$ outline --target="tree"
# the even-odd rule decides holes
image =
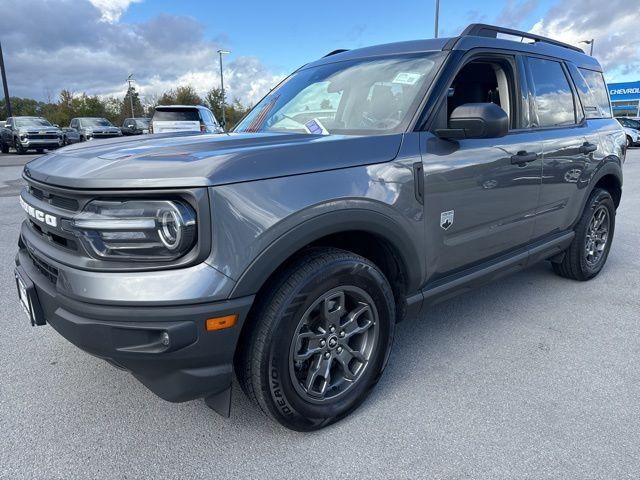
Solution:
[[[185,86],[180,86],[175,89],[171,89],[162,93],[158,101],[158,105],[201,105],[203,101],[191,85],[187,85]]]
[[[227,130],[233,128],[249,110],[250,108],[246,107],[241,104],[240,100],[236,98],[231,104],[225,104],[225,115],[227,126]],[[214,87],[205,95],[205,105],[212,110],[217,120],[222,121],[222,91],[219,87]]]
[[[133,111],[135,117],[143,117],[145,112],[143,107],[140,101],[139,95],[134,86],[132,86],[127,92],[120,106],[119,114],[117,119],[119,124],[123,122],[125,118],[129,118],[132,116],[131,107],[131,100],[133,100]]]

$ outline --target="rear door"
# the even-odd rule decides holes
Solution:
[[[197,108],[169,108],[157,107],[153,117],[153,129],[154,133],[187,132],[200,132],[200,117]]]
[[[598,153],[598,137],[585,120],[585,116],[570,77],[568,67],[559,60],[529,56],[526,61],[531,95],[533,99],[531,103],[534,126],[543,137],[542,183],[539,208],[537,212],[533,238],[540,238],[554,233],[568,230],[577,217],[580,204],[579,190],[588,184],[589,164]]]
[[[427,270],[432,280],[451,275],[525,246],[531,239],[539,195],[542,169],[542,145],[539,133],[527,129],[527,107],[523,102],[522,65],[515,56],[502,54],[485,58],[484,54],[469,61],[446,88],[448,99],[447,118],[452,108],[461,104],[491,101],[499,104],[510,116],[510,133],[500,138],[445,140],[431,134],[425,136],[422,150],[424,175]],[[492,68],[497,78],[497,88],[479,79],[490,76]],[[479,67],[468,66],[474,62],[481,62]]]

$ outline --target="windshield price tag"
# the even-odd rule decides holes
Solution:
[[[415,85],[418,81],[422,75],[420,73],[404,72],[399,72],[396,76],[392,81],[392,83],[398,84],[411,85]]]
[[[304,125],[307,132],[311,134],[324,135],[329,135],[328,131],[316,117],[304,124]]]

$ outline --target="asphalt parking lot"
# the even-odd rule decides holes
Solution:
[[[49,327],[31,328],[17,302],[12,268],[22,213],[17,201],[23,157],[0,154],[0,479],[99,478],[422,478],[613,479],[638,478],[640,465],[640,235],[640,148],[628,154],[622,205],[618,211],[615,238],[607,266],[598,278],[585,284],[556,277],[545,263],[431,308],[425,316],[399,324],[393,355],[381,382],[361,408],[340,423],[313,434],[289,432],[261,415],[235,386],[231,419],[222,419],[199,401],[182,404],[168,404],[150,393],[130,375],[78,350]]]

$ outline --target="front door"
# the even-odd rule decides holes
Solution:
[[[542,143],[537,133],[527,132],[518,133],[514,132],[502,138],[494,139],[468,139],[450,142],[425,133],[423,145],[426,238],[427,252],[427,269],[431,280],[462,270],[527,244],[531,240],[539,196],[542,166]]]

